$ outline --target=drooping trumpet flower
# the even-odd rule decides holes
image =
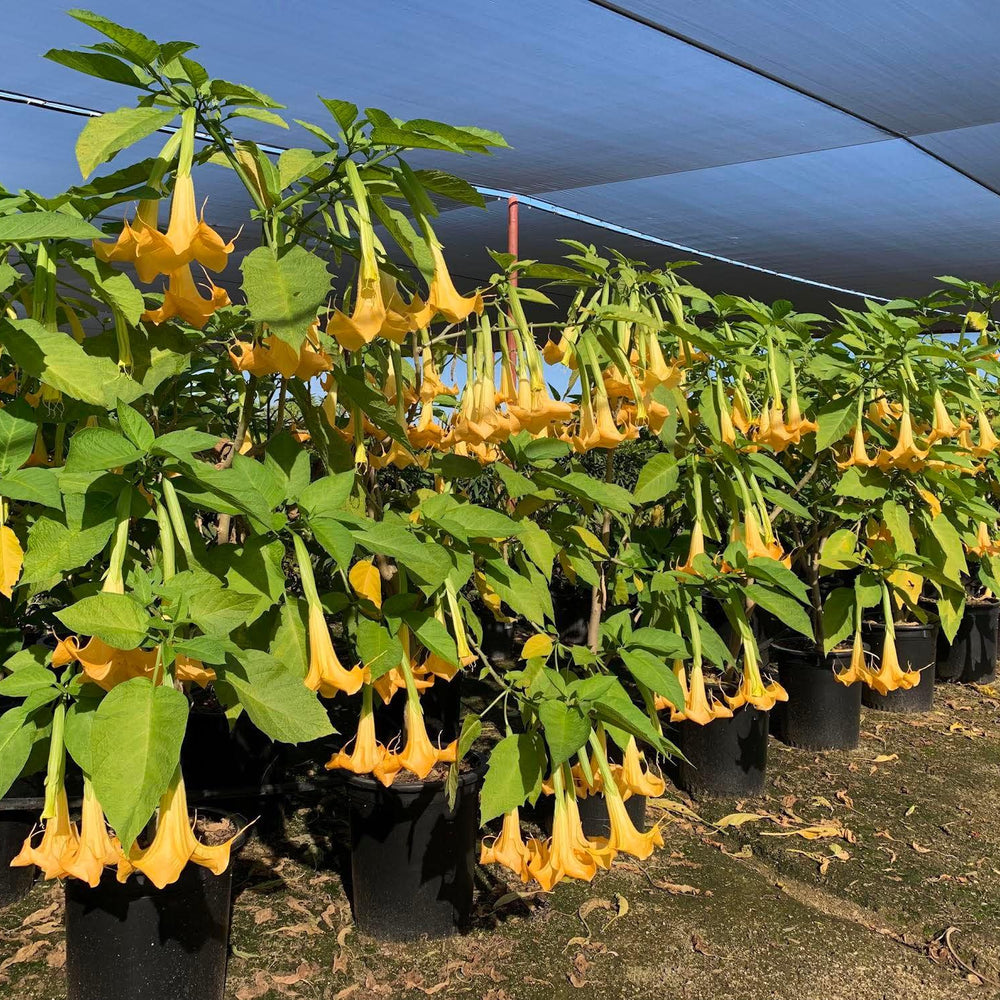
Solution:
[[[109,833],[103,809],[98,801],[89,778],[85,776],[78,849],[65,865],[66,875],[85,881],[93,888],[98,885],[105,868],[118,864],[123,855],[119,841]]]
[[[979,442],[970,449],[975,457],[986,457],[995,452],[1000,445],[1000,438],[997,438],[983,409],[978,409],[977,414],[979,433]]]
[[[306,336],[298,349],[276,336],[267,336],[258,345],[238,340],[229,350],[229,355],[234,367],[238,371],[260,376],[279,374],[286,378],[294,377],[306,382],[332,368],[332,360],[327,352],[320,346],[318,323],[314,321],[309,327]]]
[[[362,705],[360,719],[352,753],[348,754],[342,749],[325,765],[327,769],[344,769],[360,775],[374,772],[387,751],[377,742],[373,709],[373,690],[371,684],[364,684],[362,691]]]
[[[230,304],[228,293],[224,289],[209,283],[210,294],[208,298],[202,296],[195,284],[190,265],[186,264],[169,273],[169,280],[162,306],[154,310],[147,310],[142,314],[142,318],[157,325],[170,319],[178,317],[200,331],[217,310]]]
[[[869,672],[868,682],[872,689],[883,695],[898,689],[908,690],[917,686],[921,681],[921,672],[908,669],[904,670],[900,667],[894,633],[890,624],[886,628],[881,658],[877,670]]]
[[[981,520],[978,524],[976,545],[971,546],[967,546],[967,551],[980,557],[989,556],[1000,554],[1000,543],[992,541],[990,537],[988,525]]]
[[[344,668],[337,657],[316,587],[310,559],[304,543],[298,535],[293,535],[293,542],[304,594],[308,605],[308,628],[309,668],[304,681],[306,687],[319,692],[322,697],[333,698],[340,690],[351,696],[359,690],[364,682],[365,670],[359,665],[349,669]]]
[[[574,795],[572,784],[567,788],[565,776],[566,764],[561,764],[552,771],[552,782],[555,796],[552,835],[548,841],[530,840],[528,846],[531,856],[528,862],[528,871],[545,891],[549,891],[565,877],[591,881],[597,872],[598,864],[593,852],[597,844],[588,840],[583,833],[578,810],[574,813],[569,804],[570,797]]]
[[[119,864],[118,880],[124,883],[134,870],[141,872],[159,889],[176,882],[189,862],[209,869],[213,874],[220,875],[226,871],[230,862],[231,848],[236,836],[221,844],[213,846],[204,845],[196,838],[189,814],[183,777],[178,766],[169,786],[160,800],[155,836],[149,847],[143,849],[134,844]]]
[[[401,766],[423,780],[438,763],[454,763],[457,755],[457,740],[443,748],[437,748],[432,744],[426,731],[423,713],[415,688],[411,691],[408,684],[408,696],[405,715],[407,740],[403,750],[398,756],[398,761]],[[409,669],[404,666],[404,673]]]
[[[715,719],[732,717],[732,711],[720,700],[710,699],[705,681],[700,655],[693,661],[689,678],[685,678],[683,688],[685,695],[685,701],[682,709],[671,711],[671,721],[689,720],[700,725],[706,725]],[[679,664],[683,668],[682,662],[678,660],[675,663],[675,675]]]
[[[927,439],[927,444],[932,444],[939,440],[946,440],[954,437],[960,432],[960,426],[955,424],[949,415],[939,390],[935,390],[933,401],[934,417],[933,424]]]
[[[835,679],[846,687],[860,681],[871,684],[871,672],[867,666],[860,628],[856,628],[853,643],[851,660],[847,669],[835,673]]]
[[[909,471],[918,471],[923,465],[928,453],[928,449],[921,449],[916,445],[908,403],[904,398],[903,411],[898,428],[896,445],[890,450],[881,449],[876,459],[879,469],[901,469]]]
[[[141,256],[139,252],[151,233],[157,231],[159,200],[140,200],[132,224],[124,219],[122,230],[115,242],[110,244],[99,240],[93,240],[93,249],[98,259],[106,263],[114,262],[129,263],[135,266],[140,280],[145,283],[153,281],[159,272],[155,263]]]
[[[844,462],[837,461],[837,467],[841,470],[856,466],[862,468],[873,467],[876,463],[876,459],[868,456],[866,449],[860,409],[862,404],[859,399],[859,410],[858,419],[855,425],[853,435],[853,443],[850,455]]]
[[[733,696],[727,696],[728,705],[735,710],[746,703],[764,711],[770,710],[777,701],[788,701],[788,694],[778,681],[774,680],[765,685],[760,672],[756,642],[744,615],[740,615],[736,622],[742,641],[743,654],[742,677],[739,687]]]
[[[44,830],[40,844],[32,846],[33,833],[27,837],[20,851],[10,863],[11,867],[24,867],[34,865],[40,869],[45,879],[62,878],[69,874],[66,867],[79,852],[79,835],[75,824],[71,822],[67,794],[63,785],[54,791],[52,815],[43,816]],[[47,802],[50,795],[47,788]]]
[[[522,882],[528,882],[531,876],[527,866],[532,854],[522,837],[519,818],[519,811],[516,807],[504,816],[501,833],[489,845],[484,838],[482,843],[479,863],[483,865],[493,863],[502,865],[520,877]]]
[[[610,823],[611,833],[604,846],[612,851],[627,853],[641,860],[648,858],[657,846],[663,846],[663,839],[658,822],[650,830],[643,833],[636,829],[626,809],[624,800],[611,772],[605,751],[598,738],[591,732],[590,744],[603,780],[603,789]]]
[[[677,566],[677,571],[697,576],[701,575],[694,565],[694,561],[697,556],[705,554],[704,535],[700,518],[696,518],[691,535],[687,557],[683,563]]]
[[[630,736],[624,755],[623,766],[619,776],[619,788],[624,799],[633,794],[647,796],[656,798],[662,796],[665,790],[665,783],[662,778],[643,766],[644,760],[634,737]]]
[[[482,294],[477,290],[472,296],[464,297],[457,292],[447,267],[443,254],[443,247],[424,218],[420,217],[421,222],[434,264],[434,274],[430,285],[426,303],[420,303],[418,297],[414,297],[413,305],[418,307],[414,312],[414,321],[417,328],[426,327],[434,317],[440,315],[450,323],[460,323],[467,319],[472,313],[481,314],[484,306]]]

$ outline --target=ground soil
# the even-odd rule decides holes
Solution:
[[[446,940],[384,945],[356,935],[341,884],[342,805],[334,793],[319,807],[291,808],[281,824],[265,816],[238,861],[227,1000],[459,997],[504,1000],[690,998],[694,1000],[957,1000],[1000,996],[1000,692],[952,685],[939,688],[933,713],[907,717],[865,711],[861,746],[856,751],[820,753],[790,749],[771,741],[767,793],[758,799],[693,802],[672,789],[649,813],[662,821],[666,847],[644,863],[622,858],[590,885],[564,881],[550,894],[534,893],[495,868],[479,871],[476,923],[469,935]],[[39,883],[26,900],[0,914],[0,997],[30,1000],[64,998],[61,889]]]

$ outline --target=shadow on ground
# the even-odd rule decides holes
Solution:
[[[811,753],[771,743],[767,794],[754,800],[693,802],[673,790],[650,812],[663,822],[666,848],[643,864],[620,860],[590,886],[564,881],[550,896],[480,871],[477,928],[463,938],[383,946],[355,935],[342,883],[343,859],[334,853],[337,798],[292,815],[281,834],[253,842],[239,861],[227,998],[333,1000],[430,996],[500,1000],[691,998],[709,1000],[927,1000],[994,996],[1000,991],[1000,700],[990,689],[939,687],[934,712],[913,718],[865,712],[861,746],[854,752]],[[0,914],[0,996],[36,1000],[64,997],[60,887],[39,883],[24,902]]]

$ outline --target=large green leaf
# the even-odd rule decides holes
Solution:
[[[110,538],[115,522],[113,516],[94,519],[92,524],[88,517],[84,523],[69,523],[48,515],[38,518],[29,531],[22,576],[22,583],[43,583],[63,573],[84,565],[104,548]]]
[[[802,605],[798,601],[782,592],[778,592],[768,587],[755,583],[745,585],[744,593],[747,598],[754,601],[765,610],[776,616],[783,624],[808,637],[813,638],[813,627],[808,615]]]
[[[146,452],[142,449],[138,448],[127,438],[117,431],[100,427],[82,428],[70,439],[69,454],[66,463],[66,470],[71,473],[108,470],[126,466],[141,459]]]
[[[0,496],[10,499],[39,504],[54,509],[61,509],[62,503],[56,470],[42,467],[15,468],[0,478]]]
[[[87,178],[97,166],[112,159],[117,153],[169,124],[177,115],[176,109],[164,110],[148,107],[125,107],[88,120],[80,134],[76,146],[76,156],[83,177]]]
[[[34,422],[15,417],[7,409],[0,409],[0,474],[5,476],[21,467],[30,456],[38,429]]]
[[[304,686],[302,676],[297,667],[284,664],[265,652],[258,650],[247,650],[240,653],[238,658],[230,656],[220,674],[222,680],[232,688],[250,719],[261,731],[275,740],[287,743],[300,743],[314,740],[334,733],[326,712],[314,693]]]
[[[828,402],[817,411],[818,430],[816,434],[816,452],[822,451],[843,438],[853,426],[857,411],[857,402],[855,398],[849,397],[842,397]]]
[[[0,717],[0,800],[7,794],[13,781],[19,776],[30,754],[34,742],[36,726],[28,720],[28,714],[24,707],[20,705],[9,710]]]
[[[59,212],[38,212],[15,213],[0,217],[0,243],[19,243],[43,240],[60,239],[93,239],[102,237],[101,231],[82,218]]]
[[[490,754],[489,766],[483,784],[480,803],[481,822],[485,823],[522,805],[529,799],[535,802],[542,789],[547,759],[541,736],[536,733],[510,734],[498,742]]]
[[[570,759],[587,741],[591,731],[591,724],[587,717],[579,708],[555,699],[551,699],[542,702],[538,709],[539,719],[543,727],[545,739],[548,746],[552,766],[556,766]]]
[[[822,623],[824,635],[824,652],[828,652],[854,631],[855,592],[853,588],[840,587],[832,591],[825,601],[822,611]]]
[[[620,653],[623,662],[635,679],[651,691],[664,697],[676,707],[680,708],[685,700],[678,679],[663,659],[644,649],[639,648],[630,651],[622,649]]]
[[[116,685],[102,701],[94,716],[91,734],[91,776],[96,794],[124,848],[128,850],[151,817],[161,796],[166,790],[177,766],[188,714],[188,704],[183,694],[169,686],[155,685],[147,678],[138,677]]]
[[[71,398],[110,409],[117,404],[119,397],[128,401],[135,398],[137,386],[110,357],[89,355],[69,334],[48,329],[33,319],[0,321],[0,342],[10,353],[14,361],[28,374],[59,390]]]
[[[364,527],[352,529],[355,541],[369,552],[392,557],[404,565],[408,572],[412,572],[427,583],[437,583],[448,574],[451,564],[446,550],[434,543],[422,541],[405,527],[387,522],[367,522]]]
[[[318,311],[325,303],[330,292],[331,278],[324,260],[297,245],[282,254],[268,247],[258,247],[245,257],[241,266],[243,274],[243,289],[253,321],[267,324],[271,332],[295,347],[300,346],[310,325],[315,319]]]
[[[641,504],[661,500],[672,490],[678,481],[679,467],[675,456],[665,453],[658,453],[649,460],[640,472],[634,494],[635,502]]]
[[[112,647],[127,650],[137,647],[146,637],[150,622],[150,615],[134,598],[128,595],[102,592],[82,599],[56,613],[56,617],[70,630],[80,635],[96,636]]]
[[[357,648],[363,664],[370,672],[371,680],[376,680],[401,663],[404,653],[402,645],[396,636],[390,634],[384,626],[367,618],[360,618],[357,627]]]

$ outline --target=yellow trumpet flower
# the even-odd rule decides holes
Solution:
[[[159,200],[140,200],[132,225],[126,219],[123,223],[123,228],[116,241],[112,244],[97,240],[93,240],[93,247],[96,257],[106,263],[115,262],[132,264],[136,269],[140,279],[144,284],[153,281],[160,272],[154,263],[140,254],[140,249],[147,245],[152,233],[158,233],[157,226]]]
[[[345,769],[357,774],[373,773],[386,753],[385,748],[378,743],[376,737],[375,722],[372,704],[372,685],[366,684],[363,689],[361,714],[352,754],[347,754],[343,749],[333,756],[326,765],[326,769]]]
[[[310,601],[308,614],[309,668],[304,682],[306,687],[320,693],[322,697],[332,698],[340,691],[352,696],[360,689],[364,681],[364,669],[358,665],[348,670],[342,666],[335,652],[330,631],[321,604]]]
[[[927,439],[928,444],[932,444],[937,441],[953,438],[959,433],[960,427],[952,421],[939,391],[935,390],[933,399],[934,419],[932,427]]]
[[[45,879],[62,878],[68,874],[66,867],[79,852],[79,835],[75,824],[71,822],[66,791],[62,786],[56,794],[54,815],[45,820],[43,836],[37,847],[31,845],[33,833],[26,838],[20,852],[10,863],[10,867],[24,867],[34,865],[40,869]]]
[[[202,329],[217,309],[230,305],[229,293],[209,282],[210,297],[206,298],[200,294],[188,263],[169,273],[168,287],[164,295],[163,304],[159,309],[143,311],[142,318],[157,325],[177,316],[198,330]]]
[[[694,565],[694,560],[696,556],[705,554],[704,535],[700,520],[696,519],[692,530],[688,553],[686,560],[681,564],[677,566],[677,571],[697,576],[701,575]]]
[[[923,465],[928,453],[927,449],[920,450],[915,441],[909,410],[905,408],[899,423],[897,435],[897,443],[891,450],[881,449],[876,459],[879,468],[885,470],[892,468],[903,469],[910,471],[918,471]]]
[[[716,719],[732,717],[733,713],[721,701],[709,698],[701,663],[697,661],[692,664],[689,678],[685,688],[685,701],[682,712],[675,713],[677,718],[689,720],[699,725],[706,725]]]
[[[90,780],[84,777],[84,790],[78,849],[65,865],[66,875],[85,881],[93,888],[98,885],[105,868],[116,865],[123,855],[118,840],[109,834],[104,812],[94,792]]]
[[[481,846],[480,861],[482,865],[493,863],[502,865],[520,877],[523,882],[528,882],[531,876],[527,867],[532,853],[522,839],[519,818],[519,810],[515,808],[504,815],[501,833],[489,845],[484,838]]]
[[[988,525],[984,522],[980,521],[978,524],[977,535],[977,543],[973,546],[967,546],[968,552],[981,557],[1000,554],[1000,544],[994,542],[990,539]]]
[[[871,687],[880,694],[885,695],[892,691],[899,689],[911,689],[917,686],[921,681],[921,672],[901,669],[898,658],[894,635],[886,627],[881,659],[877,670],[871,672],[868,680]]]
[[[477,290],[472,296],[462,297],[455,288],[444,258],[441,245],[428,227],[428,242],[434,265],[434,272],[426,303],[421,302],[415,295],[412,305],[416,307],[414,314],[415,328],[422,328],[427,326],[435,316],[440,315],[450,323],[461,323],[473,313],[481,314],[484,306],[482,294]]]
[[[643,767],[644,760],[634,737],[630,737],[624,755],[624,760],[621,776],[620,790],[623,798],[627,799],[630,794],[649,796],[656,798],[662,796],[665,790],[665,781],[648,769]]]
[[[838,469],[843,470],[853,466],[865,468],[876,465],[876,459],[869,457],[866,450],[864,435],[860,419],[855,426],[851,454],[845,462],[836,461]]]
[[[133,871],[140,871],[159,889],[176,882],[189,862],[208,869],[217,875],[223,874],[229,866],[232,845],[236,838],[215,846],[203,845],[195,836],[189,813],[184,782],[178,767],[169,787],[160,799],[156,830],[152,843],[146,849],[133,845],[126,859],[119,865],[118,880],[124,882]]]
[[[398,756],[399,764],[423,781],[437,763],[453,763],[457,758],[457,740],[442,749],[435,748],[428,737],[419,700],[415,694],[407,699],[406,714],[406,725],[407,741],[403,751]]]
[[[971,448],[973,456],[980,457],[985,457],[993,453],[1000,445],[1000,441],[994,433],[988,418],[983,410],[979,409],[977,413],[979,432],[979,442]]]
[[[217,272],[224,270],[236,241],[226,242],[197,213],[193,180],[190,174],[178,174],[172,195],[170,216],[167,233],[161,233],[153,226],[144,225],[137,234],[136,263],[141,280],[149,281],[141,275],[153,273],[171,274],[196,260],[204,267]]]
[[[387,313],[382,297],[378,268],[373,259],[369,267],[362,261],[354,297],[353,313],[349,317],[339,309],[335,310],[326,327],[326,333],[334,338],[345,350],[356,351],[374,340],[381,332],[386,321]]]
[[[835,679],[847,687],[858,681],[870,683],[871,673],[867,664],[860,630],[855,630],[851,659],[848,669],[835,673]]]

